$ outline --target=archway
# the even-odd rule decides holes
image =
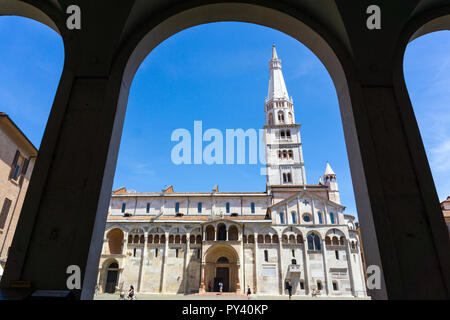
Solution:
[[[105,286],[105,290],[103,290],[107,293],[115,293],[115,292],[117,285],[119,272],[119,268],[118,263],[114,261],[110,263],[107,269],[106,281]]]
[[[205,260],[206,264],[204,272],[204,282],[208,291],[211,286],[211,291],[218,292],[220,283],[223,283],[223,292],[236,292],[240,289],[239,272],[239,264],[238,266],[239,257],[235,249],[227,245],[215,245],[210,247],[205,254]]]

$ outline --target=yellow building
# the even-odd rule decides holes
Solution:
[[[6,113],[0,112],[0,276],[2,275],[17,223],[36,158],[38,151],[25,135]]]

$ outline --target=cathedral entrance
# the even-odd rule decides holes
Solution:
[[[240,289],[239,278],[239,257],[236,251],[233,247],[226,245],[214,245],[207,250],[205,258],[204,274],[202,276],[202,283],[208,284],[210,281],[213,286],[211,291],[220,292],[219,283],[223,284],[222,292],[236,292]]]
[[[114,262],[109,265],[107,273],[107,277],[106,281],[105,290],[106,293],[115,293],[116,285],[117,287],[118,273],[118,264]]]
[[[214,279],[214,290],[216,292],[220,292],[219,283],[223,283],[223,292],[229,292],[229,268],[227,267],[217,267],[216,270],[216,276]]]

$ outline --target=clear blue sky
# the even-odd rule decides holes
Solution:
[[[175,165],[170,161],[171,149],[176,143],[170,141],[171,132],[178,128],[192,129],[194,120],[203,120],[203,129],[216,128],[224,132],[226,128],[260,129],[264,123],[264,103],[269,79],[268,66],[272,44],[276,43],[278,54],[283,63],[283,70],[289,94],[293,97],[297,122],[302,124],[301,130],[307,179],[308,183],[317,183],[325,168],[325,164],[328,160],[338,177],[342,203],[347,207],[346,213],[356,214],[352,185],[336,94],[330,77],[320,61],[303,45],[282,33],[268,28],[250,24],[228,22],[203,25],[180,32],[164,42],[150,53],[137,73],[131,89],[114,184],[114,189],[122,186],[142,192],[160,191],[164,186],[172,184],[176,191],[210,191],[216,183],[221,191],[265,191],[265,177],[259,174],[261,165]],[[12,17],[0,17],[0,110],[9,114],[35,145],[39,147],[64,62],[63,44],[58,35],[47,27],[28,19]],[[448,32],[440,32],[422,37],[410,44],[405,57],[406,78],[441,200],[450,193],[450,133],[448,105],[450,96],[450,36]]]

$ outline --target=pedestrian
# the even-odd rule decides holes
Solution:
[[[251,290],[249,284],[247,290],[247,296],[249,300],[251,295]]]
[[[221,282],[219,282],[219,289],[220,295],[222,295],[223,289],[223,283]]]
[[[212,290],[212,288],[211,279],[208,283],[208,291],[211,292]]]
[[[128,299],[131,300],[133,299],[134,295],[134,288],[131,284],[130,287],[130,288],[128,292]]]
[[[289,300],[291,300],[292,292],[292,286],[290,281],[288,281],[287,284],[287,288],[289,296]]]

